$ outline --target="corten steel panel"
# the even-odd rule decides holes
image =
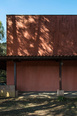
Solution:
[[[31,62],[24,62],[18,63],[17,68],[17,84],[18,90],[27,91],[55,91],[59,88],[58,85],[59,84],[58,81],[58,63],[54,62],[44,61],[33,61],[35,62],[29,61]]]
[[[63,63],[62,72],[62,89],[65,91],[77,91],[77,61],[66,61]]]
[[[24,55],[28,56],[33,55],[33,56],[38,55],[42,56],[42,55],[46,56],[45,55],[49,56],[50,55],[77,55],[77,16],[75,15],[41,15],[7,15],[7,55]]]
[[[21,61],[23,62],[18,62],[17,65],[17,90],[24,91],[55,91],[59,88],[58,75],[58,62],[44,61]],[[11,74],[9,73],[10,71],[8,70],[8,78],[7,76],[8,84],[9,84],[10,75],[11,77],[11,83],[14,83],[12,82],[14,77],[12,76],[11,75],[15,72],[11,72]],[[10,65],[8,65],[8,66],[10,70]],[[11,64],[12,66],[14,65],[12,64]]]
[[[7,64],[7,85],[14,85],[14,63],[12,61],[8,61]]]
[[[23,91],[57,91],[55,90],[59,89],[59,66],[58,62],[42,61],[25,61],[17,63],[17,89]],[[77,91],[77,61],[65,61],[63,62],[62,71],[62,89],[65,91]],[[13,85],[14,83],[14,63],[12,62],[8,62],[7,65],[7,85]]]

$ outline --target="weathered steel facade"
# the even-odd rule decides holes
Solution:
[[[7,83],[8,85],[17,84],[16,86],[18,90],[25,91],[55,91],[58,89],[63,89],[66,91],[76,91],[77,89],[77,59],[77,16],[75,15],[7,15],[7,56],[10,55],[10,59],[12,55],[13,61],[7,61]],[[34,61],[30,61],[30,59],[35,59]],[[16,77],[16,82],[15,82],[14,77]],[[16,62],[16,64],[13,63]],[[63,64],[60,63],[62,62]]]
[[[42,16],[34,15],[35,16],[18,15],[14,16],[16,15],[10,16],[12,15],[7,15],[7,55],[11,55],[32,56],[43,56],[48,55],[46,56],[57,55],[77,55],[77,16],[73,15],[58,15],[60,16],[54,15],[40,15]]]

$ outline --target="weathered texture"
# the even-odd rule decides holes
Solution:
[[[7,55],[14,55],[33,56],[31,55],[36,56],[34,55],[38,56],[38,55],[42,56],[48,55],[46,56],[59,55],[77,55],[77,16],[75,15],[41,15],[7,15]]]
[[[77,16],[75,15],[15,15],[7,15],[7,55],[11,55],[28,56],[43,56],[62,55],[77,55]],[[22,61],[17,63],[17,89],[23,91],[56,91],[58,88],[59,90],[59,63],[55,61]],[[65,91],[77,91],[77,61],[63,61],[64,63],[62,67],[62,89]],[[13,85],[14,83],[14,62],[7,62],[7,84],[9,85]]]
[[[9,82],[9,85],[14,85],[14,62],[7,62],[7,85]]]
[[[0,96],[5,97],[15,97],[15,86],[13,85],[0,85]]]
[[[23,62],[18,62],[17,65],[17,90],[26,91],[57,91],[58,88],[59,90],[59,63],[55,61],[21,61]],[[62,89],[65,91],[77,91],[77,61],[65,61],[63,62],[62,71]],[[8,69],[7,74],[8,75],[7,78],[7,83],[8,85],[13,84],[14,84],[14,69],[13,71],[14,66],[13,62],[8,62],[7,65]]]
[[[62,89],[66,91],[77,91],[77,61],[64,61],[62,69]]]
[[[18,62],[17,65],[17,90],[26,91],[57,91],[55,90],[59,89],[58,80],[58,70],[59,72],[58,66],[58,62],[44,61],[21,61],[23,62]],[[14,76],[14,72],[13,70],[10,74],[10,70],[8,70],[7,73],[8,77],[7,75],[7,84],[10,85],[8,84],[12,84],[14,83],[13,78],[14,80],[13,74]],[[14,66],[14,64],[12,62],[8,62],[7,65],[8,69],[12,69],[11,68],[10,65],[10,63],[13,68]],[[11,76],[11,80],[10,78]]]
[[[64,90],[57,90],[57,96],[64,96]]]

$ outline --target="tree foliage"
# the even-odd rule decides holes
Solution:
[[[6,71],[5,70],[1,70],[0,68],[0,85],[2,82],[6,82]],[[6,43],[0,43],[0,54],[1,56],[6,55]],[[0,39],[1,41],[4,37],[4,28],[2,22],[0,20]]]
[[[0,83],[6,82],[6,70],[1,70],[0,68]]]
[[[5,56],[6,54],[6,43],[0,43],[0,55]]]
[[[0,39],[1,41],[4,37],[4,28],[2,22],[0,20]]]
[[[0,43],[0,55],[6,55],[6,43]],[[1,41],[4,37],[5,32],[4,34],[4,28],[2,22],[0,20],[0,39]]]

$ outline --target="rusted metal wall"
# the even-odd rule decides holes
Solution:
[[[68,91],[77,91],[77,61],[64,61],[62,68],[62,86],[63,90]]]
[[[55,91],[59,88],[58,75],[58,62],[42,61],[21,61],[23,62],[18,62],[17,65],[17,90],[24,91]],[[14,69],[13,71],[14,66],[13,62],[8,62],[7,65],[8,69],[7,74],[8,75],[7,78],[7,85],[15,84],[14,83]]]
[[[53,16],[49,15],[44,15],[40,16],[36,15],[32,16],[31,15],[27,16],[21,15],[8,15],[7,18],[7,55],[11,55],[34,56],[42,56],[48,55],[46,56],[59,55],[77,55],[77,16],[73,15],[69,16],[61,15],[60,16],[54,15]],[[48,61],[27,61],[29,62],[24,61],[22,62],[17,63],[17,88],[18,90],[27,91],[56,91],[58,88],[59,90],[59,63],[55,61],[56,62]],[[76,85],[77,79],[77,62],[75,61],[71,61],[67,62],[64,62],[62,69],[62,88],[67,91],[76,91],[77,89],[77,83]],[[7,62],[7,85],[11,85],[14,84],[14,63],[12,62]]]
[[[18,62],[17,65],[17,90],[26,91],[57,91],[58,88],[59,90],[59,63],[55,61],[25,61],[27,62],[23,61],[22,62]],[[65,61],[63,62],[62,71],[62,89],[65,91],[77,91],[77,61]],[[14,63],[12,62],[8,62],[7,65],[7,85],[13,85],[14,83]]]
[[[77,55],[77,16],[75,15],[7,15],[7,55],[21,55],[25,56],[26,54],[27,56],[34,55],[32,56],[38,55],[42,56],[48,55],[46,56],[53,55]]]

